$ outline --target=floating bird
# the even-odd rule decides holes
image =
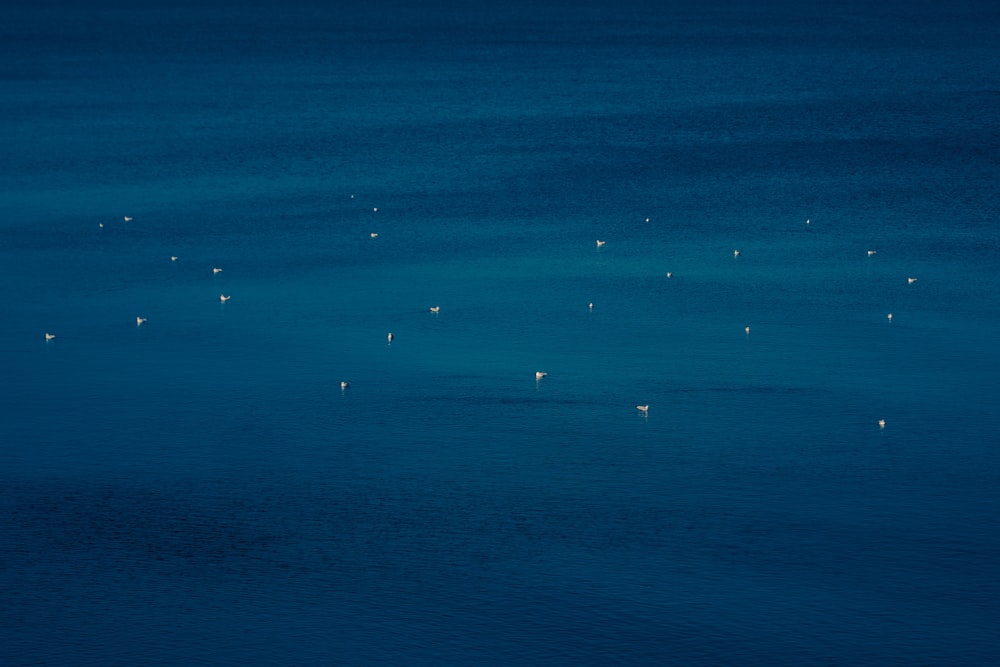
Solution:
[[[53,334],[49,333],[45,333],[44,336],[46,341],[53,340],[56,336]]]
[[[916,282],[917,280],[917,278],[913,277],[908,277],[907,280],[908,284],[912,284]]]
[[[137,315],[136,320],[136,326],[140,326],[147,321],[147,318],[142,317]]]
[[[650,222],[650,218],[646,217],[648,218],[645,218],[645,222],[648,223]]]
[[[378,210],[378,208],[377,207],[373,207],[373,212],[377,212]]]
[[[745,333],[748,334],[750,333],[750,326],[746,326],[745,329]]]
[[[393,333],[391,332],[390,331],[387,335],[387,339],[388,343],[391,343],[393,341],[394,337]]]
[[[666,276],[667,278],[671,278],[672,276],[672,272],[667,271]]]
[[[370,233],[370,238],[376,238],[380,235],[377,233],[374,232]]]
[[[350,387],[350,381],[341,381],[340,384],[341,389],[345,389]]]
[[[893,314],[892,313],[888,313],[887,318],[890,322],[893,318]]]
[[[805,222],[806,225],[809,225],[810,223],[810,219],[807,219]]]
[[[738,249],[733,251],[733,255],[734,257],[738,257],[740,255],[740,251]]]
[[[648,413],[649,407],[648,403],[645,405],[637,405],[635,406],[637,410],[644,413]]]
[[[130,216],[124,216],[123,219],[125,222],[129,222],[133,220],[134,219]]]
[[[603,247],[601,246],[605,245],[606,241],[598,240],[596,242],[596,246],[599,247]]]
[[[178,257],[179,256],[171,256],[170,259],[172,261],[177,261]]]
[[[99,228],[103,228],[104,227],[103,223],[99,223]]]
[[[868,250],[866,254],[870,257],[876,254],[877,251],[875,250]]]
[[[590,302],[588,306],[590,310],[593,310],[594,305],[593,302]]]
[[[429,307],[429,311],[435,313],[439,313],[440,311],[440,306]]]
[[[220,302],[226,302],[231,299],[231,295],[229,296],[224,295],[220,295]]]
[[[539,380],[547,375],[547,372],[537,371],[536,370],[535,376],[536,380]]]
[[[879,419],[878,422],[880,429],[884,429],[886,424],[885,419]]]
[[[223,271],[221,268],[213,268],[213,274],[217,274]]]

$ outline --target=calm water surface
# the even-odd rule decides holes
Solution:
[[[998,15],[977,2],[945,6],[786,3],[637,5],[327,6],[180,2],[146,9],[109,3],[86,9],[45,4],[10,11],[0,30],[0,369],[0,662],[7,664],[996,664],[1000,586],[997,226]]]

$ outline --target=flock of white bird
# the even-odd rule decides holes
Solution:
[[[635,406],[638,411],[644,414],[648,414],[649,408],[649,404],[641,404]],[[596,246],[600,248],[606,245],[606,240],[596,240]],[[913,285],[918,279],[914,277],[907,277],[907,284]],[[884,429],[886,423],[884,419],[878,419],[878,425],[880,429]],[[733,257],[738,258],[741,254],[740,249],[733,249]],[[548,374],[543,372],[536,372],[536,381]],[[866,256],[871,257],[875,255],[877,251],[873,249],[869,249]],[[749,325],[744,328],[745,333],[749,336],[751,329]],[[887,319],[891,322],[893,318],[893,314],[891,312],[887,314]],[[669,271],[665,273],[667,278],[672,278],[673,273]],[[592,302],[588,304],[589,309],[593,310],[594,305]],[[811,225],[811,219],[807,219],[804,224]],[[651,220],[647,217],[644,221],[648,223]]]
[[[649,410],[649,404],[638,404],[634,407],[643,415],[647,415]],[[549,374],[542,371],[535,371],[536,383]],[[140,316],[136,316],[136,326],[140,326],[147,322],[147,318]],[[219,299],[222,304],[231,300],[231,295],[220,294]],[[349,380],[344,380],[339,383],[342,390],[349,388],[351,384]],[[50,341],[56,338],[55,334],[45,332],[44,337],[45,341]],[[439,314],[441,309],[439,305],[429,307],[429,312]],[[595,246],[600,248],[606,245],[607,241],[598,239]],[[878,419],[878,427],[883,430],[886,424],[885,419]],[[390,345],[394,339],[394,334],[390,331],[387,335],[387,341]],[[873,257],[878,251],[874,249],[870,249],[866,251],[868,257]],[[907,284],[913,285],[918,279],[914,277],[907,277]],[[212,268],[213,275],[221,273],[224,269],[217,267]],[[742,252],[738,249],[733,249],[733,257],[738,258]],[[123,222],[129,222],[133,220],[133,216],[123,216]],[[379,237],[378,232],[370,232],[370,238],[374,239]],[[750,334],[751,328],[748,324],[744,330],[746,334]],[[893,313],[887,313],[887,319],[891,322],[893,318]],[[170,256],[170,261],[178,261],[178,256]],[[670,278],[674,275],[668,270],[665,277]],[[587,305],[591,311],[594,307],[593,301]],[[804,223],[809,226],[812,220],[808,219]],[[379,208],[373,207],[372,212],[377,213]],[[645,222],[650,222],[650,218],[646,217]],[[99,223],[100,228],[104,227],[104,223]],[[353,194],[350,199],[355,199]]]
[[[136,316],[136,327],[140,326],[144,324],[149,320],[146,317]],[[47,331],[44,335],[45,341],[50,341],[55,339],[56,335]],[[219,298],[220,302],[225,303],[231,299],[231,295],[220,294]],[[212,268],[213,275],[221,273],[224,269],[217,267]],[[132,216],[123,216],[123,221],[127,223],[133,221],[134,217]],[[170,261],[175,262],[179,259],[176,255],[170,256]],[[104,223],[98,223],[99,228],[104,228]]]

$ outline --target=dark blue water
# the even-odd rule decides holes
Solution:
[[[290,3],[55,6],[7,9],[0,28],[0,659],[3,664],[996,664],[1000,659],[1000,470],[998,218],[1000,14],[985,3],[809,3],[540,4],[333,7]]]

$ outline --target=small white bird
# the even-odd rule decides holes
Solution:
[[[123,219],[125,222],[129,222],[133,220],[134,219],[130,216],[124,216]]]
[[[650,222],[650,218],[648,216],[646,219],[645,217],[645,222],[648,223]]]
[[[377,207],[373,207],[373,212],[377,212],[378,210],[378,208]]]
[[[147,321],[147,318],[142,317],[137,315],[136,320],[136,326],[140,326]]]
[[[637,405],[635,406],[637,410],[644,413],[648,413],[649,407],[648,403],[645,405]]]
[[[231,298],[231,294],[230,296],[224,295],[220,295],[220,302],[226,302],[230,300]]]
[[[44,336],[46,341],[53,340],[56,336],[53,334],[49,333],[45,333]]]
[[[593,302],[590,302],[588,305],[589,309],[592,310],[593,310],[594,305]]]
[[[740,251],[738,249],[733,251],[733,255],[734,257],[738,257],[740,255]]]
[[[394,337],[393,333],[391,332],[390,331],[387,335],[387,339],[388,343],[391,343],[393,341]]]
[[[884,429],[886,424],[885,419],[879,419],[878,422],[880,429]]]
[[[917,278],[913,277],[908,277],[907,280],[908,284],[912,284],[916,282],[917,280]]]
[[[213,274],[217,274],[223,271],[221,268],[213,268]]]
[[[380,235],[377,233],[374,232],[370,233],[370,238],[376,238]]]
[[[667,271],[666,276],[667,278],[671,278],[672,276],[672,272]]]
[[[349,387],[350,387],[350,381],[341,381],[340,384],[341,389],[345,389]]]
[[[893,318],[893,314],[892,313],[888,313],[887,318],[890,322]]]
[[[601,246],[605,245],[606,241],[601,240],[597,240],[596,242],[596,246],[599,247],[603,247]]]
[[[440,311],[440,306],[429,307],[429,311],[435,313],[439,313]]]
[[[547,372],[537,371],[536,370],[535,376],[536,380],[539,380],[547,375]]]
[[[745,333],[748,334],[750,333],[750,326],[746,326],[745,329]]]
[[[877,251],[875,250],[868,250],[866,254],[870,257],[876,254]]]
[[[104,227],[103,223],[99,223],[99,228],[103,228]]]
[[[810,223],[810,219],[807,219],[805,222],[806,225],[809,225]]]
[[[172,261],[176,261],[178,260],[178,256],[171,256],[170,259]]]

